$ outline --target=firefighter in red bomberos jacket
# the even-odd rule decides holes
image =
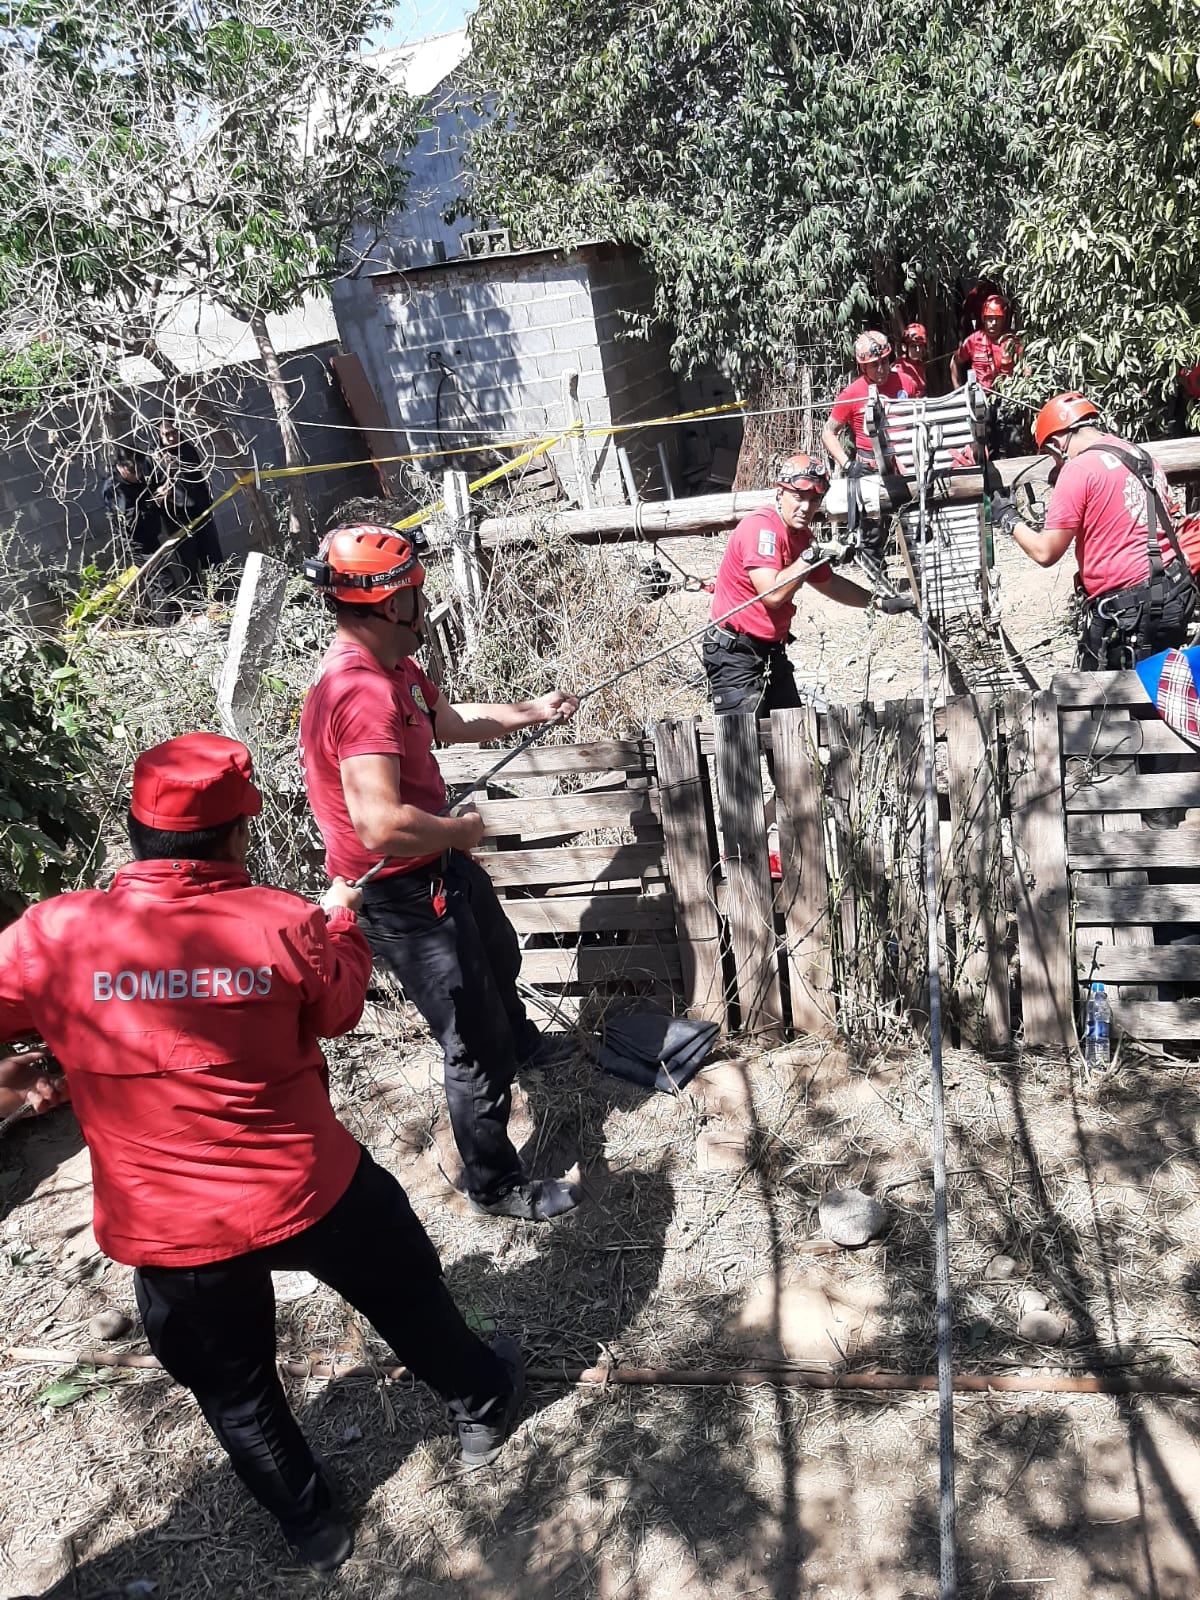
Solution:
[[[253,885],[244,865],[251,818],[262,809],[244,744],[199,732],[156,746],[136,761],[128,827],[135,862],[117,872],[109,890],[70,893],[36,904],[0,934],[0,1041],[39,1032],[63,1069],[93,1165],[95,1237],[109,1257],[134,1266],[136,1295],[149,1345],[169,1373],[191,1390],[243,1482],[315,1570],[331,1571],[350,1555],[353,1539],[285,1399],[276,1366],[273,1269],[307,1270],[344,1297],[370,1321],[405,1364],[446,1399],[471,1467],[494,1459],[515,1418],[523,1386],[521,1352],[509,1339],[485,1346],[463,1321],[443,1282],[437,1255],[396,1180],[364,1151],[333,1113],[319,1039],[348,1032],[360,1017],[372,961],[354,915],[359,893],[338,879],[318,908],[291,893]]]
[[[305,563],[305,574],[334,609],[337,631],[303,707],[300,731],[301,757],[308,797],[326,845],[328,872],[355,881],[375,871],[364,893],[365,932],[377,958],[397,977],[408,1000],[420,1011],[443,1052],[446,1099],[471,1210],[540,1224],[576,1207],[581,1191],[569,1181],[529,1178],[508,1135],[512,1085],[519,1063],[550,1063],[552,1047],[526,1015],[517,987],[521,958],[518,942],[487,874],[469,855],[483,835],[478,811],[448,816],[447,793],[432,745],[492,741],[529,726],[571,717],[579,701],[561,690],[518,704],[452,706],[412,658],[423,638],[425,572],[411,544],[395,528],[354,524],[330,530],[316,559]]]

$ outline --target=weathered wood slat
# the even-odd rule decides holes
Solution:
[[[661,880],[663,876],[662,846],[655,844],[624,844],[616,845],[483,853],[477,858],[497,886],[611,883],[652,879]]]
[[[1095,720],[1073,713],[1062,716],[1063,753],[1066,758],[1088,758],[1098,761],[1119,757],[1169,754],[1200,761],[1200,751],[1178,736],[1158,717],[1137,718],[1115,712]]]
[[[790,1000],[793,1027],[799,1032],[821,1035],[833,1033],[836,1023],[830,943],[829,885],[825,850],[816,716],[810,707],[772,713],[773,761],[782,874],[778,900],[784,916],[790,971]]]
[[[750,713],[739,713],[716,717],[716,774],[728,896],[728,912],[741,1026],[748,1031],[776,1034],[782,1029],[783,1019],[774,927],[773,896],[770,876],[756,718]]]
[[[1176,982],[1200,982],[1200,945],[1177,944],[1144,946],[1091,945],[1086,935],[1079,935],[1076,944],[1076,969],[1081,982],[1100,981],[1108,984],[1137,985]],[[1142,999],[1155,1000],[1153,994]]]
[[[1149,1042],[1195,1040],[1200,1039],[1200,1000],[1165,1002],[1123,1002],[1118,1000],[1113,1002],[1114,1021],[1118,1029],[1134,1038]]]
[[[712,893],[713,867],[718,858],[707,767],[701,755],[696,719],[658,723],[654,738],[664,842],[678,929],[684,994],[690,1014],[698,1020],[713,1021],[724,1029],[728,1021],[722,966],[720,922]]]
[[[1072,671],[1055,674],[1051,681],[1050,691],[1055,697],[1060,709],[1118,709],[1130,707],[1146,708],[1150,703],[1140,679],[1134,670],[1117,672],[1092,672]]]
[[[854,1028],[857,997],[858,920],[855,841],[851,816],[851,803],[855,784],[854,764],[859,725],[857,707],[833,707],[828,717],[828,764],[826,775],[829,810],[832,818],[833,862],[839,899],[837,914],[840,955],[840,1014],[847,1031]]]
[[[609,948],[585,946],[568,950],[527,950],[522,953],[521,975],[529,983],[552,983],[601,984],[618,978],[679,981],[681,974],[679,951],[673,948],[660,948],[650,945],[625,945]]]
[[[964,1035],[980,1049],[1003,1049],[1011,1039],[1008,960],[1005,945],[1007,921],[999,859],[1000,798],[996,763],[997,717],[993,697],[953,699],[946,707],[948,775],[953,838],[951,861],[957,903],[960,944],[959,1006]]]
[[[1114,924],[1111,933],[1111,943],[1118,947],[1143,947],[1153,945],[1153,931],[1149,926],[1122,924]],[[1101,815],[1102,829],[1105,833],[1128,836],[1142,832],[1141,817],[1137,814],[1105,812]],[[1145,886],[1149,879],[1144,871],[1114,871],[1108,874],[1108,884],[1120,886]],[[1119,998],[1127,1002],[1157,999],[1156,994],[1151,990],[1135,986],[1121,988]]]
[[[1200,829],[1186,826],[1168,830],[1147,830],[1109,835],[1076,833],[1072,828],[1068,838],[1068,853],[1072,872],[1087,872],[1113,869],[1170,868],[1193,867],[1200,865]]]
[[[1187,809],[1200,806],[1200,771],[1189,773],[1156,773],[1100,774],[1092,781],[1083,781],[1072,763],[1068,763],[1063,786],[1066,810],[1070,813],[1119,812],[1141,812],[1175,809]]]
[[[478,800],[477,806],[484,823],[484,838],[492,838],[527,834],[572,833],[589,829],[638,826],[656,826],[658,822],[657,797],[648,791],[619,790],[508,800]]]
[[[1061,785],[1057,699],[1052,692],[1040,691],[1034,694],[1012,694],[1005,701],[1015,860],[1014,889],[1020,946],[1023,1032],[1026,1045],[1070,1051],[1077,1044],[1073,1019],[1074,967],[1070,942],[1065,822]]]
[[[674,901],[670,894],[644,895],[619,892],[607,892],[593,895],[507,899],[504,903],[505,915],[518,933],[562,932],[571,933],[629,930],[660,930],[674,932],[676,921]]]
[[[1077,882],[1075,917],[1077,926],[1104,924],[1157,924],[1169,922],[1200,922],[1200,884],[1125,884],[1101,885]]]
[[[652,746],[648,740],[623,740],[574,745],[538,745],[514,758],[504,769],[504,780],[525,776],[551,776],[584,772],[621,771],[654,772]],[[492,766],[502,752],[501,748],[470,745],[436,750],[435,755],[445,781],[456,784],[469,781]]]

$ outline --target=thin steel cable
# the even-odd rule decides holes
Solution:
[[[941,1600],[958,1600],[957,1572],[953,1392],[952,1306],[949,1257],[945,1117],[941,1030],[940,962],[937,929],[936,855],[939,824],[934,774],[935,737],[930,668],[931,645],[930,590],[932,574],[932,541],[929,536],[928,488],[935,452],[923,401],[916,414],[916,462],[919,486],[919,525],[921,541],[921,632],[925,832],[924,837],[924,881],[926,916],[930,1030],[938,1396],[939,1422],[939,1559]]]

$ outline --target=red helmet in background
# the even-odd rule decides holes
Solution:
[[[1045,404],[1038,413],[1034,427],[1035,441],[1039,451],[1044,449],[1048,440],[1058,433],[1072,431],[1082,426],[1099,422],[1100,414],[1095,405],[1080,393],[1072,391],[1058,395]]]
[[[984,302],[980,312],[981,317],[997,316],[1003,318],[1008,316],[1008,305],[1004,298],[998,295],[991,295]]]
[[[785,459],[779,466],[775,479],[775,487],[792,490],[800,494],[811,493],[823,495],[827,492],[830,482],[829,473],[823,462],[804,453],[797,453]]]
[[[424,584],[425,574],[413,544],[395,529],[377,525],[355,525],[333,529],[323,540],[316,559],[304,562],[304,575],[321,592],[339,601],[372,606],[405,588],[416,588]]]
[[[928,345],[928,335],[925,327],[922,323],[913,322],[904,328],[902,337],[905,343]]]
[[[878,330],[867,330],[856,338],[853,349],[855,361],[861,367],[867,364],[892,357],[892,347],[886,335]]]

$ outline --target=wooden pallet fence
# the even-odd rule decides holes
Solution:
[[[1200,754],[1158,719],[1135,673],[1062,673],[1052,680],[1060,727],[1067,854],[1073,914],[1073,962],[1081,996],[1090,980],[1106,982],[1118,1029],[1147,1042],[1183,1044],[1200,1039],[1200,828],[1191,813],[1200,807]]]
[[[907,1018],[919,1028],[928,1024],[924,879],[924,750],[919,706],[900,703],[780,712],[761,722],[748,715],[663,722],[651,738],[537,747],[518,758],[478,799],[486,830],[481,856],[523,941],[525,979],[579,1008],[639,995],[769,1039],[787,1032],[881,1036]],[[1178,830],[1145,830],[1134,807],[1200,806],[1200,763],[1148,775],[1130,765],[1152,755],[1178,755],[1178,742],[1157,723],[1131,719],[1129,705],[1109,706],[1098,719],[1077,685],[1063,703],[1050,691],[962,698],[938,710],[936,721],[938,935],[948,1024],[963,1041],[988,1051],[1008,1048],[1019,1024],[1025,1044],[1055,1051],[1073,1047],[1076,966],[1127,986],[1148,985],[1152,951],[1135,941],[1162,911],[1200,926],[1200,882],[1163,893],[1147,871],[1194,858]],[[494,760],[494,753],[462,748],[438,757],[450,785],[464,784]],[[1125,1012],[1151,1038],[1193,1023],[1176,1001],[1151,1016]],[[1200,948],[1171,951],[1169,973],[1200,983]],[[1073,948],[1067,852],[1076,881],[1076,941]],[[1122,831],[1095,828],[1109,810],[1123,817]],[[1087,945],[1079,930],[1110,930]],[[1009,1003],[1017,972],[1020,1013]],[[771,874],[775,830],[780,872]]]

